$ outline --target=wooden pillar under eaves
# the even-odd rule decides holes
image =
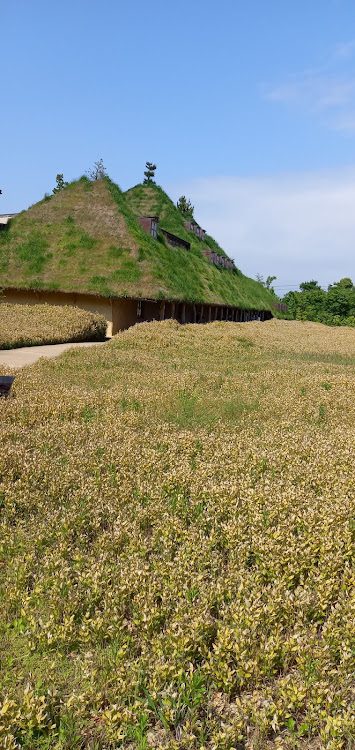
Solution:
[[[196,323],[196,305],[193,305],[193,323]]]
[[[209,324],[211,322],[211,318],[212,310],[211,306],[209,306],[208,311],[208,320]]]
[[[164,321],[165,317],[165,302],[163,299],[160,304],[160,321]]]
[[[185,324],[186,320],[186,306],[187,305],[183,304],[181,306],[181,324]]]
[[[175,302],[172,302],[171,305],[171,318],[174,319],[175,317]]]
[[[202,323],[203,317],[203,313],[204,307],[202,304],[200,307],[199,319],[198,322],[201,323]]]

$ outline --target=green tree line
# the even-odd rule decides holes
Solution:
[[[355,286],[350,278],[344,278],[339,281],[329,285],[327,291],[323,290],[316,280],[300,283],[300,291],[290,291],[283,297],[282,302],[288,305],[288,313],[292,318],[300,320],[308,320],[318,322],[329,325],[340,325],[355,326]]]

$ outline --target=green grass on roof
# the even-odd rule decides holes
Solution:
[[[137,216],[159,216],[160,224],[161,228],[166,230],[186,240],[191,244],[191,248],[196,254],[200,255],[202,249],[206,249],[207,246],[223,256],[228,257],[225,252],[212,237],[207,234],[204,242],[190,231],[184,227],[184,222],[189,218],[182,215],[177,207],[160,186],[153,183],[149,185],[140,184],[128,190],[125,194],[128,203],[133,212]]]
[[[226,254],[208,234],[205,243],[184,227],[184,216],[158,185],[138,185],[124,194],[108,177],[91,183],[87,178],[81,178],[56,195],[49,196],[12,219],[6,229],[0,233],[0,287],[10,287],[96,294],[107,296],[133,296],[234,305],[246,308],[272,309],[273,297],[261,284],[244,276],[238,269],[231,271],[214,267],[200,251],[208,246],[221,254]],[[156,241],[143,229],[137,219],[137,215],[159,215],[160,227],[190,242],[191,251],[168,245],[161,230]]]

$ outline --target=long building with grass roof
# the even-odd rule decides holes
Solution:
[[[172,317],[182,322],[206,322],[217,319],[235,321],[270,318],[275,312],[273,295],[259,283],[243,275],[215,240],[204,231],[192,231],[185,217],[160,187],[154,184],[138,185],[124,193],[107,177],[94,181],[82,177],[54,195],[48,196],[25,211],[11,217],[0,231],[0,286],[3,302],[73,304],[88,310],[103,313],[113,334],[140,321]]]

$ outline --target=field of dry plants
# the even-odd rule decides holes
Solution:
[[[181,327],[175,322],[140,324],[99,347],[68,351],[58,359],[44,360],[17,373],[13,398],[0,400],[0,562],[2,619],[0,645],[0,745],[1,749],[94,750],[125,749],[276,750],[286,748],[341,750],[354,747],[354,632],[355,330],[308,323],[271,320],[266,323],[218,323]]]
[[[105,317],[97,313],[94,314],[78,308],[69,306],[41,305],[19,305],[0,303],[0,349],[11,349],[21,347],[70,342],[93,341],[101,341],[105,340],[107,323]]]

